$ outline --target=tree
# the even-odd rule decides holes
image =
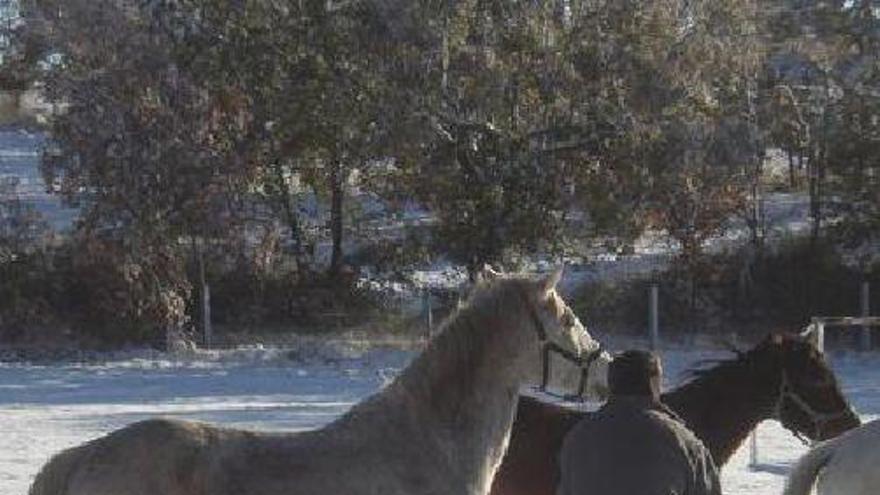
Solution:
[[[556,157],[557,143],[563,139],[570,113],[567,101],[571,72],[562,57],[560,34],[565,22],[553,3],[470,2],[434,4],[423,2],[416,5],[417,12],[402,21],[403,25],[416,24],[421,36],[401,40],[395,48],[402,63],[394,78],[408,112],[404,112],[406,126],[395,140],[403,187],[414,192],[417,199],[435,213],[439,221],[436,246],[472,271],[488,262],[498,262],[509,255],[551,250],[561,241],[565,214],[565,175],[573,168]],[[407,145],[406,139],[419,145]]]
[[[850,48],[836,63],[831,75],[833,87],[825,108],[827,126],[824,157],[828,167],[830,196],[840,198],[832,203],[831,210],[842,219],[834,230],[842,231],[844,243],[870,245],[877,242],[876,232],[880,224],[880,164],[877,157],[880,150],[880,50],[880,20],[869,2],[856,2],[849,13],[845,30],[838,34]],[[867,259],[868,264],[876,260]]]
[[[301,198],[309,192],[329,206],[328,235],[332,240],[331,272],[336,274],[342,266],[345,225],[345,203],[352,170],[362,170],[382,156],[382,147],[387,133],[386,106],[393,103],[378,66],[383,44],[373,27],[376,12],[367,6],[351,3],[335,5],[324,1],[309,1],[281,5],[274,2],[253,1],[231,15],[223,8],[213,6],[211,20],[216,29],[204,43],[211,56],[202,54],[212,73],[226,73],[220,84],[231,84],[247,94],[249,118],[247,145],[240,153],[257,171],[254,184],[257,194],[287,226],[294,253],[302,263],[308,242],[299,211]]]
[[[632,217],[655,218],[653,226],[667,230],[681,243],[686,253],[697,254],[705,240],[719,233],[730,214],[749,206],[747,189],[760,161],[760,137],[754,123],[755,113],[752,97],[760,53],[754,41],[754,5],[747,1],[711,2],[671,2],[595,4],[583,11],[579,52],[580,66],[587,89],[581,97],[590,115],[603,116],[613,130],[605,141],[619,141],[623,146],[608,146],[598,155],[599,165],[618,171],[618,183],[629,192],[618,194],[633,204]]]
[[[50,243],[52,233],[47,223],[32,206],[23,201],[17,190],[18,183],[16,179],[7,178],[0,181],[0,281],[0,337],[7,340],[13,340],[24,335],[24,326],[42,323],[49,318],[46,309],[47,301],[52,290],[42,278],[46,271],[47,257],[45,252]]]
[[[18,0],[0,0],[0,90],[15,93],[19,93],[30,88],[38,76],[38,64],[47,50],[42,36],[42,26],[37,26],[23,22]]]
[[[42,162],[45,178],[66,200],[83,208],[78,229],[88,242],[99,243],[101,252],[113,253],[107,258],[121,264],[131,288],[163,310],[155,310],[158,331],[182,327],[188,319],[184,308],[191,286],[182,260],[187,258],[186,239],[222,236],[236,212],[233,200],[246,186],[250,171],[242,166],[235,151],[240,145],[248,123],[245,94],[233,85],[209,85],[201,67],[200,40],[206,30],[176,2],[136,5],[111,0],[58,2],[37,0],[21,3],[29,25],[44,26],[42,45],[48,47],[46,71],[42,76],[47,98],[64,110],[50,122],[51,145]]]

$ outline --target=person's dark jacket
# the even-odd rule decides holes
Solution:
[[[613,398],[593,416],[582,421],[566,436],[560,455],[560,479],[558,495],[721,495],[717,470],[709,452],[698,438],[665,406],[649,397],[628,396]]]

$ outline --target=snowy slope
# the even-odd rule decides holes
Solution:
[[[271,354],[269,360],[248,354],[234,359],[208,358],[180,361],[148,356],[106,363],[41,366],[18,364],[0,364],[0,495],[23,494],[39,467],[56,451],[85,441],[135,421],[159,415],[207,421],[248,428],[295,431],[317,427],[335,418],[358,400],[381,387],[412,355],[403,352],[380,351],[353,358],[323,359],[304,364],[286,359],[284,353]],[[780,494],[786,470],[806,447],[772,421],[760,426],[760,467],[755,471],[748,469],[748,447],[744,446],[722,473],[725,492],[730,495]],[[835,356],[834,362],[848,395],[866,419],[880,415],[880,356],[853,356]],[[708,357],[719,357],[716,352],[666,351],[664,360],[671,383],[681,376],[681,371]]]

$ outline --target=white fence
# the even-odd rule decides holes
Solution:
[[[862,331],[862,337],[861,341],[863,350],[870,350],[870,345],[871,341],[870,328],[880,326],[880,317],[872,316],[864,316],[860,317],[813,317],[805,332],[815,332],[817,347],[823,352],[825,348],[825,334],[828,327],[839,329],[850,327],[860,327]]]

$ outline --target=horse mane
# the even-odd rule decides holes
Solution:
[[[701,381],[706,378],[728,374],[739,369],[747,358],[748,352],[737,351],[733,357],[707,358],[698,360],[691,366],[680,372],[680,376],[684,379],[678,386],[683,387],[696,385]]]
[[[680,373],[687,380],[680,385],[686,385],[695,380],[715,372],[723,373],[736,367],[749,358],[749,354],[754,350],[743,350],[728,340],[721,340],[722,350],[731,354],[734,356],[719,358],[707,358],[698,360],[691,366]]]
[[[482,367],[495,365],[486,361],[492,347],[502,345],[499,339],[512,337],[511,332],[500,330],[512,321],[528,321],[524,311],[522,299],[528,279],[519,277],[510,277],[479,283],[466,302],[452,313],[441,325],[439,332],[430,340],[427,346],[397,378],[374,398],[381,401],[384,396],[396,397],[401,391],[405,395],[421,395],[435,411],[459,407],[463,397],[472,392],[471,387],[472,378]],[[349,413],[353,415],[361,414],[373,401],[367,400],[351,409]]]
[[[732,354],[732,357],[718,358],[710,358],[698,360],[694,365],[686,369],[682,374],[689,380],[682,384],[684,387],[699,378],[717,374],[721,375],[737,369],[746,362],[754,358],[758,351],[769,349],[773,350],[775,346],[767,346],[765,342],[760,343],[748,350],[742,350],[730,342],[722,341],[723,350]],[[799,335],[786,333],[773,334],[784,341],[791,341],[800,339]]]

